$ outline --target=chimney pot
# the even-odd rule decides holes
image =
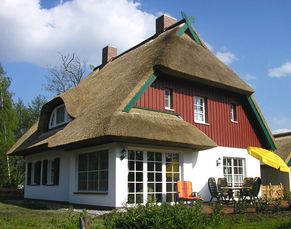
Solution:
[[[166,28],[172,25],[177,22],[177,19],[176,19],[165,14],[156,19],[156,34],[160,34],[165,31]]]

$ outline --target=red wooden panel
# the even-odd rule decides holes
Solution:
[[[194,125],[221,146],[242,148],[246,148],[249,146],[262,147],[258,138],[245,112],[246,112],[240,100],[235,94],[231,94],[225,91],[215,89],[199,85],[194,83],[173,79],[167,76],[168,77],[158,77],[156,81],[153,83],[136,104],[137,106],[165,111],[164,92],[165,88],[169,88],[173,90],[173,112],[180,114],[184,120]],[[194,123],[194,95],[206,98],[207,100],[208,125]],[[237,118],[237,123],[231,122],[230,111],[230,104],[232,103],[236,104]]]

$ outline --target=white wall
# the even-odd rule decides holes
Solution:
[[[211,197],[208,186],[208,178],[213,176],[216,180],[223,177],[223,157],[234,158],[240,158],[245,159],[245,177],[260,177],[260,161],[256,159],[248,154],[246,149],[231,148],[225,147],[217,147],[212,149],[198,152],[193,152],[192,157],[192,171],[190,168],[184,169],[184,176],[185,180],[191,180],[193,184],[193,191],[198,191],[199,195],[203,197],[205,201],[209,201]],[[217,166],[216,161],[219,157],[221,160],[221,164]],[[191,156],[187,154],[187,158],[184,160],[190,161]]]
[[[68,202],[69,200],[68,196],[69,186],[69,177],[70,171],[69,158],[70,156],[68,152],[60,151],[52,151],[48,152],[39,154],[30,155],[26,157],[26,180],[27,178],[27,163],[31,162],[35,162],[41,160],[41,162],[46,159],[53,159],[59,156],[60,160],[59,183],[59,185],[55,186],[48,186],[40,184],[39,186],[26,185],[27,183],[25,179],[25,189],[24,196],[25,198],[38,199],[48,200],[61,201]],[[41,164],[41,172],[43,168],[43,164]],[[42,172],[41,177],[42,179]]]

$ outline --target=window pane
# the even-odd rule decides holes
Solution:
[[[136,160],[143,160],[143,151],[136,151]]]
[[[129,161],[128,164],[128,169],[130,170],[134,170],[134,162],[133,161]]]
[[[162,184],[161,183],[157,183],[156,186],[156,192],[162,192]]]
[[[99,186],[100,191],[107,191],[108,189],[108,171],[101,171],[100,174],[100,188]]]
[[[89,172],[88,175],[89,182],[88,183],[88,190],[98,190],[98,172]]]
[[[59,124],[64,122],[65,114],[65,106],[64,106],[57,108],[56,113],[57,111],[57,117],[56,124]]]
[[[161,182],[162,180],[162,174],[160,173],[156,173],[156,180],[157,182]]]
[[[156,155],[155,160],[156,161],[162,161],[162,153],[156,153],[155,157]]]
[[[79,173],[78,178],[78,190],[87,190],[87,173]]]
[[[134,181],[134,173],[133,172],[129,172],[128,177],[128,181]]]
[[[133,183],[129,183],[128,186],[128,192],[134,192],[134,184]]]
[[[169,192],[173,191],[173,186],[172,188],[173,184],[171,183],[167,183],[166,186],[166,191]]]
[[[172,180],[172,173],[166,173],[166,181],[167,181],[171,182]]]
[[[136,170],[139,171],[143,171],[143,162],[136,162]]]
[[[170,153],[166,153],[166,162],[172,162],[172,154]]]
[[[129,150],[128,153],[128,159],[130,160],[134,160],[135,158],[134,154],[135,156],[135,151]]]
[[[156,171],[162,171],[162,163],[156,163]]]
[[[136,181],[143,181],[143,173],[137,172],[136,175]]]
[[[143,192],[143,184],[141,183],[137,183],[136,186],[136,192]]]
[[[148,192],[154,192],[154,183],[148,183]]]
[[[79,154],[79,161],[78,159],[79,165],[78,164],[79,171],[87,171],[87,154]]]
[[[154,161],[154,152],[148,152],[147,159],[149,161]]]
[[[148,162],[148,171],[154,171],[154,163],[152,162]]]
[[[148,181],[154,181],[154,173],[148,173]]]
[[[104,151],[100,151],[100,169],[103,170],[107,170],[108,168],[108,150],[102,150]]]
[[[99,154],[96,152],[92,153],[89,153],[89,170],[98,170],[98,158]]]

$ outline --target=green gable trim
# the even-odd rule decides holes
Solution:
[[[248,101],[258,121],[268,141],[273,151],[275,151],[275,149],[276,149],[271,137],[268,132],[266,127],[264,123],[255,106],[253,102],[253,101],[250,96],[247,96]]]
[[[156,79],[160,73],[158,72],[160,71],[155,71],[149,78],[136,94],[126,106],[123,110],[123,112],[127,112],[128,113],[132,108],[145,92]]]
[[[201,45],[201,43],[196,34],[192,26],[192,23],[194,23],[196,19],[196,18],[192,16],[188,19],[187,15],[183,12],[181,12],[182,16],[185,20],[186,23],[183,26],[178,32],[176,35],[179,37],[188,29],[189,29],[193,37],[197,44]]]
[[[164,111],[153,109],[141,107],[135,106],[133,108],[145,110],[156,112],[167,114],[174,115],[178,117],[178,118],[182,117],[179,115],[181,114],[175,113]]]

